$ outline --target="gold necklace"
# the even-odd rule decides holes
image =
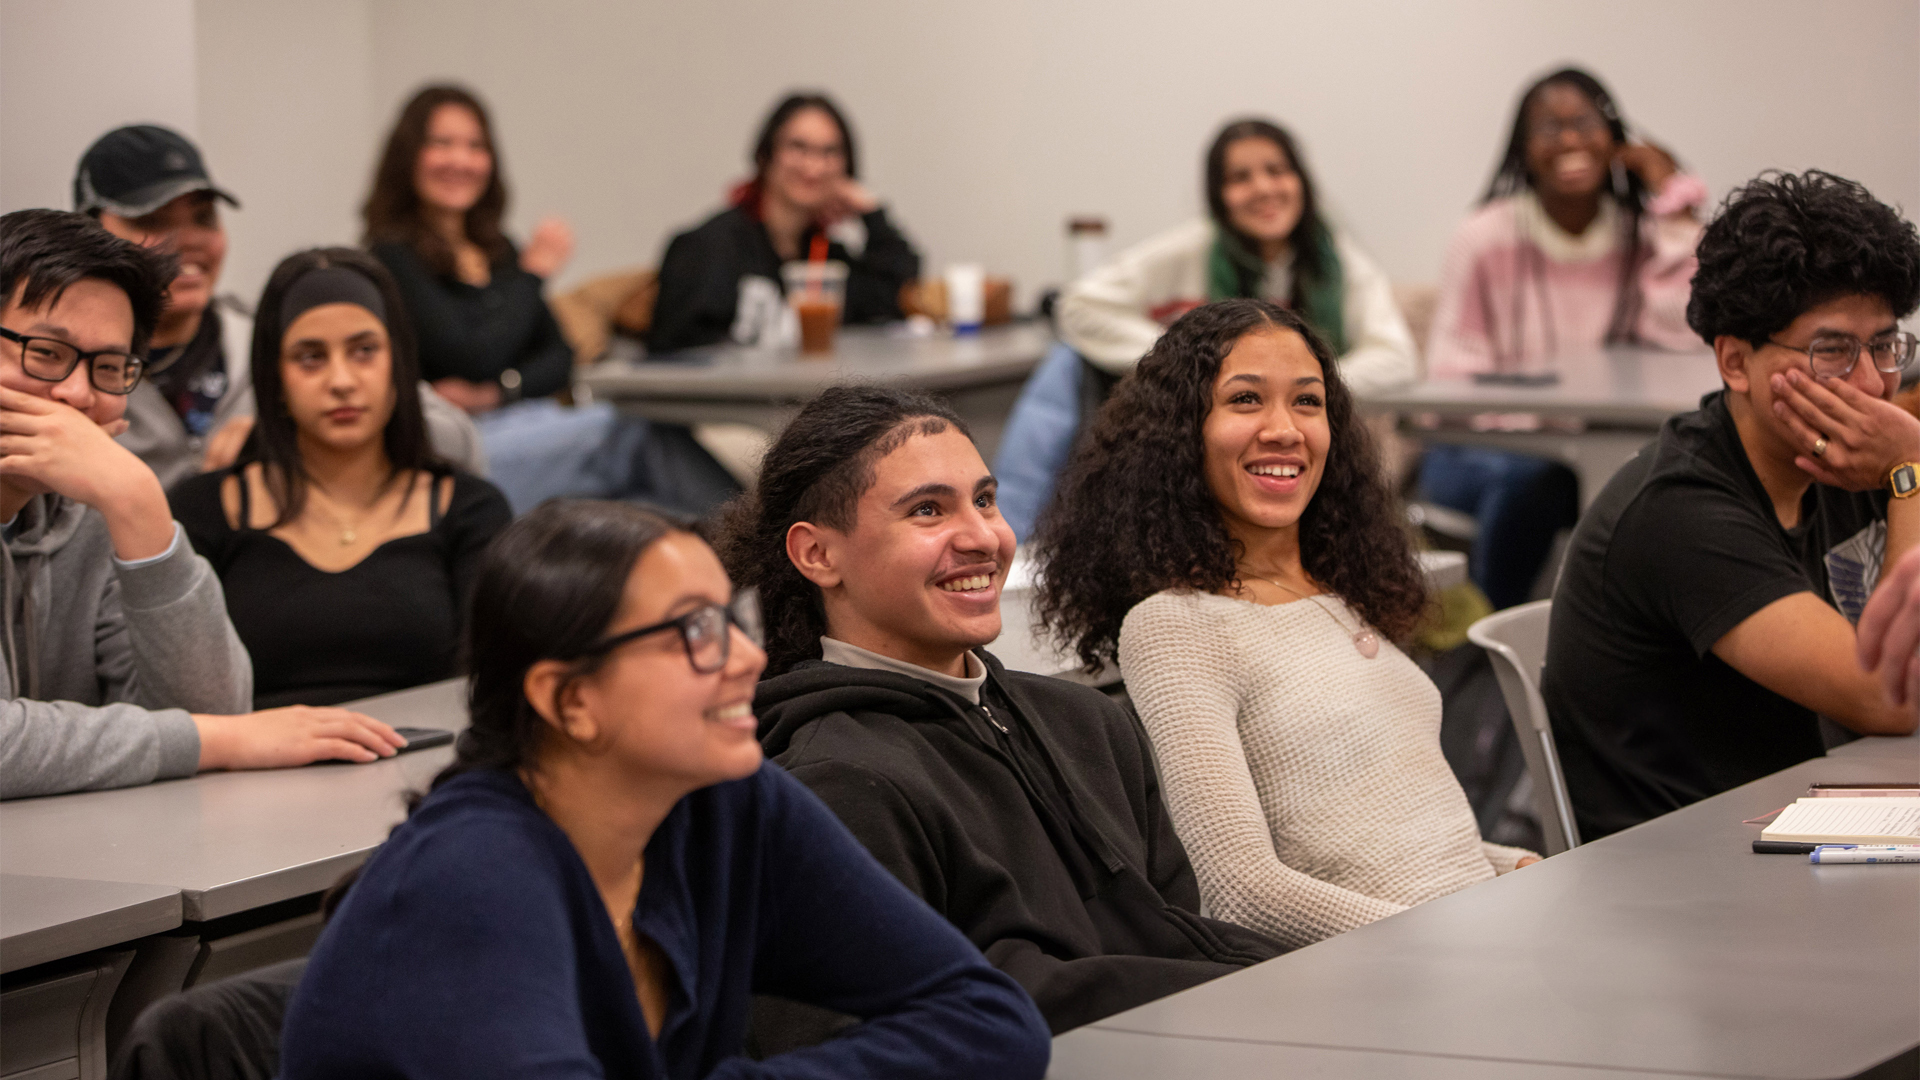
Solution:
[[[1360,630],[1351,633],[1350,639],[1358,652],[1366,659],[1372,659],[1377,656],[1380,642],[1377,634],[1371,629],[1363,625]],[[1266,582],[1294,595],[1303,601],[1314,602],[1317,598],[1302,593],[1276,580],[1248,572],[1243,568],[1238,568],[1246,575]],[[1334,613],[1323,605],[1316,602],[1312,605],[1320,610],[1344,632],[1348,629]]]
[[[353,522],[346,522],[334,506],[330,505],[326,510],[326,514],[341,531],[339,542],[342,547],[352,546],[357,541],[357,526],[366,518],[364,513]],[[332,496],[328,495],[327,500],[330,504],[334,501]]]

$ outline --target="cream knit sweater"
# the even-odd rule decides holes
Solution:
[[[1151,738],[1172,820],[1193,862],[1210,915],[1266,932],[1294,947],[1310,944],[1506,872],[1527,852],[1481,841],[1469,803],[1438,747],[1442,700],[1432,681],[1390,642],[1368,660],[1351,643],[1359,618],[1332,595],[1269,607],[1210,594],[1167,591],[1145,599],[1127,614],[1119,639],[1119,661],[1130,695]]]

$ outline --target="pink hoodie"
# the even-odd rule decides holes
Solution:
[[[1549,220],[1531,191],[1490,201],[1463,222],[1452,240],[1444,263],[1428,361],[1430,377],[1459,377],[1479,372],[1535,366],[1559,353],[1585,353],[1604,342],[1614,313],[1623,257],[1620,208],[1609,198],[1588,230],[1575,237]],[[1642,299],[1632,333],[1639,344],[1677,350],[1697,350],[1702,344],[1684,320],[1701,224],[1683,210],[1706,200],[1706,189],[1697,178],[1682,173],[1670,178],[1640,223],[1641,249],[1636,278]]]

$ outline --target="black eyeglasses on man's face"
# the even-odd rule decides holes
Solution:
[[[95,389],[105,393],[124,396],[131,393],[138,384],[145,370],[145,359],[125,352],[114,350],[83,351],[61,339],[23,335],[0,326],[0,337],[18,344],[22,370],[30,377],[52,383],[64,382],[81,362],[87,363],[89,380]]]
[[[1797,346],[1770,339],[1768,344],[1806,354],[1812,371],[1817,377],[1829,379],[1845,378],[1855,367],[1862,351],[1867,352],[1875,369],[1884,374],[1901,374],[1915,356],[1916,335],[1897,331],[1879,335],[1865,342],[1849,334],[1827,332],[1817,334],[1807,346]]]
[[[670,629],[678,629],[692,668],[700,674],[722,671],[729,659],[732,636],[728,626],[738,626],[756,646],[763,644],[762,624],[756,590],[748,589],[737,593],[729,605],[706,604],[678,617],[607,637],[587,647],[578,658],[583,659],[603,654],[639,638]]]

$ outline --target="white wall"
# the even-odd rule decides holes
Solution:
[[[372,134],[381,120],[372,104],[371,0],[197,0],[201,146],[216,179],[244,203],[239,211],[226,211],[230,248],[222,286],[253,302],[276,262],[291,252],[318,245],[356,243],[359,232],[358,208],[377,153]]]
[[[1398,279],[1433,279],[1447,235],[1488,177],[1522,84],[1560,62],[1584,63],[1611,83],[1631,122],[1671,147],[1719,193],[1763,168],[1821,166],[1861,180],[1882,197],[1920,214],[1920,8],[1916,0],[1614,0],[1404,0],[976,1],[963,7],[868,0],[663,2],[652,0],[0,0],[0,209],[64,202],[72,165],[86,142],[116,123],[155,118],[198,135],[216,176],[247,203],[231,220],[230,287],[252,293],[280,254],[316,242],[351,242],[377,146],[402,101],[425,80],[467,81],[493,104],[513,195],[512,224],[520,234],[547,212],[572,219],[580,252],[565,280],[656,260],[667,235],[713,211],[727,185],[746,171],[747,145],[764,110],[789,87],[826,87],[848,108],[861,141],[864,175],[935,262],[978,258],[1030,289],[1061,277],[1065,217],[1103,213],[1125,244],[1200,212],[1199,155],[1216,125],[1233,114],[1266,112],[1295,128],[1330,205]]]
[[[480,90],[496,109],[521,231],[540,213],[562,212],[581,228],[575,275],[656,259],[667,234],[711,212],[728,182],[744,173],[747,144],[766,107],[790,86],[828,87],[853,115],[869,180],[934,260],[982,259],[1031,287],[1060,278],[1064,218],[1083,211],[1108,215],[1119,243],[1139,239],[1201,210],[1199,157],[1216,124],[1234,114],[1265,111],[1296,129],[1329,202],[1398,279],[1433,279],[1448,232],[1484,184],[1507,132],[1514,98],[1528,79],[1567,60],[1588,65],[1610,83],[1633,124],[1671,147],[1719,193],[1764,168],[1821,166],[1861,180],[1882,197],[1920,213],[1920,5],[1911,0],[1854,0],[1843,5],[1784,0],[1459,0],[1455,2],[1212,0],[1175,4],[1130,0],[981,0],[965,5],[908,5],[884,0],[727,0],[698,4],[566,0],[532,5],[503,0],[400,0],[375,7],[374,100],[388,115],[427,78],[460,78]]]
[[[0,0],[0,213],[28,207],[71,208],[72,179],[81,153],[102,133],[130,123],[156,122],[193,135],[197,122],[194,0]]]

